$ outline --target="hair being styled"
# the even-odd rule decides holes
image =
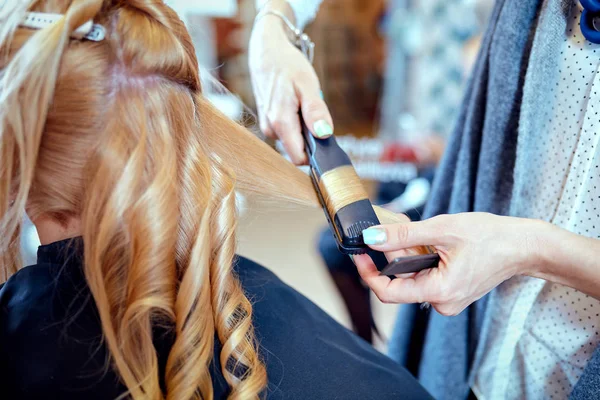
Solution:
[[[222,345],[220,357],[222,371],[231,388],[230,399],[257,399],[266,387],[267,376],[257,350],[252,323],[252,308],[232,270],[235,251],[236,220],[235,189],[311,206],[319,204],[309,178],[250,133],[218,112],[201,94],[198,67],[190,37],[177,15],[160,0],[22,0],[5,2],[0,10],[0,247],[2,281],[22,267],[19,258],[19,229],[26,209],[32,220],[43,217],[66,223],[74,218],[81,221],[85,257],[84,271],[101,319],[103,333],[113,367],[129,391],[122,396],[137,399],[211,399],[213,394],[209,365],[212,360],[215,330]],[[152,340],[152,328],[159,324],[173,327],[176,335],[165,372],[166,394],[161,391],[157,355]],[[65,16],[46,29],[35,31],[17,27],[27,11],[59,13]],[[99,42],[71,40],[70,33],[90,19],[106,27],[106,40]],[[380,215],[385,223],[398,220],[394,214]]]

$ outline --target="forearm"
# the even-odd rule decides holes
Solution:
[[[296,16],[293,9],[290,5],[287,0],[257,0],[256,2],[257,10],[261,11],[266,10],[270,10],[279,12],[283,14],[294,24],[296,24]],[[268,16],[262,17],[264,18]]]
[[[277,11],[282,12],[301,30],[314,19],[323,0],[256,0],[257,9],[271,9]]]
[[[294,25],[296,22],[294,11],[286,0],[257,0],[257,9],[264,14],[257,18],[253,28],[250,44],[250,49],[251,53],[261,53],[254,48],[261,49],[267,43],[278,45],[289,42],[291,32],[287,29],[283,20],[276,15],[263,12],[271,10],[284,14]]]
[[[600,299],[600,240],[575,234],[551,224],[535,222],[539,224],[537,237],[532,250],[535,255],[528,275],[537,277],[574,288],[595,298]]]

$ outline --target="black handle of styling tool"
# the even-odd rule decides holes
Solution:
[[[362,235],[363,230],[380,223],[370,201],[366,199],[356,201],[341,208],[334,215],[330,215],[325,202],[325,195],[321,191],[319,184],[322,176],[327,172],[343,166],[352,166],[350,159],[337,142],[334,136],[323,139],[316,138],[310,131],[300,113],[301,126],[310,167],[310,172],[314,186],[324,210],[331,229],[335,237],[339,250],[346,254],[364,254],[370,249],[364,243]]]
[[[338,210],[335,215],[331,215],[326,206],[324,195],[321,191],[319,184],[321,177],[327,172],[343,166],[352,166],[351,160],[339,145],[334,136],[323,139],[316,138],[309,130],[300,112],[300,119],[305,145],[310,167],[310,174],[316,191],[340,251],[346,254],[364,254],[371,249],[363,242],[362,230],[381,224],[369,200],[365,199],[354,202]],[[391,276],[404,273],[420,271],[424,269],[437,267],[439,262],[439,255],[435,253],[423,255],[397,258],[390,263],[382,270],[382,274]]]
[[[419,272],[422,270],[432,268],[437,268],[440,260],[439,254],[435,253],[430,254],[396,258],[385,267],[380,273],[380,275],[385,275],[392,276],[407,273]]]
[[[336,168],[352,164],[348,156],[338,144],[334,136],[323,139],[315,138],[306,125],[301,111],[298,112],[305,144],[305,148],[309,161],[311,178],[323,209],[340,251],[346,254],[364,254],[371,249],[364,243],[362,231],[372,226],[379,225],[380,223],[369,199],[360,200],[347,205],[338,210],[333,216],[329,214],[324,197],[319,185],[320,180],[323,174]],[[394,276],[393,271],[401,267],[405,270],[412,272],[428,268],[437,267],[440,258],[436,253],[420,256],[415,256],[408,260],[396,259],[382,270],[392,271],[388,275]],[[312,59],[314,44],[306,34],[297,37],[296,41],[303,45],[297,46],[306,55],[312,64]]]

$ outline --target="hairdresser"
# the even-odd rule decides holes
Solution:
[[[432,245],[442,258],[438,268],[393,280],[380,276],[368,255],[353,258],[363,278],[382,301],[389,303],[430,303],[434,310],[417,311],[426,318],[414,318],[415,324],[401,318],[393,345],[418,358],[418,364],[411,367],[437,399],[585,399],[600,398],[600,221],[599,95],[595,89],[600,85],[600,33],[594,29],[593,16],[600,12],[600,3],[595,0],[497,0],[464,100],[461,114],[442,161],[425,214],[427,221],[377,227],[364,232],[365,241],[391,258],[402,254],[406,247]],[[279,46],[277,54],[293,52],[283,44],[285,36],[276,39],[277,19],[265,16],[256,26],[251,49],[262,54],[269,68],[259,68],[254,54],[251,59],[259,99],[268,92],[259,80],[268,76],[274,86],[287,79],[291,89],[299,80],[292,79],[304,72],[304,81],[313,76],[299,58],[274,56],[272,48]],[[262,100],[259,104],[265,125],[280,128],[284,119],[293,127],[293,114]],[[289,147],[301,138],[294,129],[274,130]],[[311,101],[320,118],[327,118],[324,110]],[[268,29],[273,37],[259,44]],[[399,360],[407,360],[407,354],[395,354]],[[312,100],[319,87],[313,82]]]

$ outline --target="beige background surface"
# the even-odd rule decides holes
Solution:
[[[327,223],[322,210],[293,207],[273,210],[266,206],[250,204],[242,213],[238,234],[238,253],[257,262],[270,269],[285,282],[307,297],[346,327],[350,327],[350,321],[342,300],[324,265],[317,248],[317,235]],[[397,306],[381,304],[373,295],[371,300],[377,325],[384,336],[389,337],[395,319]],[[385,343],[377,342],[376,347],[385,352]]]

